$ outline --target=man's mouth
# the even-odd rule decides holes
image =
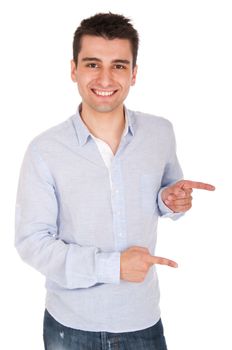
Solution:
[[[105,91],[103,90],[91,89],[94,94],[98,96],[109,97],[113,95],[113,94],[117,92],[117,90]]]

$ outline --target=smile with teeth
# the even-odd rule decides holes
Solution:
[[[96,95],[101,96],[109,96],[113,95],[116,91],[117,90],[109,91],[104,91],[93,89],[92,90]]]

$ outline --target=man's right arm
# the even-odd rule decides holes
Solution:
[[[81,288],[87,288],[99,283],[120,283],[120,252],[103,252],[99,248],[92,246],[81,246],[77,244],[65,242],[59,238],[57,223],[58,215],[58,204],[54,181],[44,161],[37,150],[33,141],[29,146],[26,152],[21,169],[18,187],[16,206],[15,233],[15,245],[19,254],[24,261],[42,273],[49,279],[61,286],[68,289]]]

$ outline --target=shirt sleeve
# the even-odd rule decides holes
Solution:
[[[56,187],[52,176],[46,164],[36,149],[36,145],[32,142],[29,146],[25,154],[20,172],[16,202],[15,219],[15,246],[19,254],[24,261],[36,269],[52,281],[65,288],[71,289],[78,288],[87,288],[100,283],[120,283],[120,252],[103,252],[100,248],[93,246],[83,246],[73,243],[68,243],[59,238],[58,225],[58,215],[59,207],[56,192]]]
[[[159,215],[163,217],[168,217],[174,220],[176,220],[185,214],[183,213],[176,213],[166,206],[162,200],[161,195],[162,191],[166,188],[183,179],[183,173],[178,160],[176,153],[176,143],[174,131],[171,123],[169,123],[170,127],[166,135],[166,144],[169,145],[169,149],[168,156],[161,183],[161,187],[158,193],[157,200],[158,207],[159,211]]]

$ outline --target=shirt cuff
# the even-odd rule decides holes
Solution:
[[[159,192],[157,202],[158,202],[158,206],[160,214],[160,216],[165,217],[171,218],[172,220],[176,220],[185,214],[183,212],[177,213],[173,211],[168,207],[166,206],[161,197],[161,195],[162,191],[167,187],[163,187]]]
[[[110,283],[119,284],[120,282],[120,252],[110,252],[108,253],[104,252],[100,252],[97,254],[96,261],[96,269],[97,279],[98,283]]]

